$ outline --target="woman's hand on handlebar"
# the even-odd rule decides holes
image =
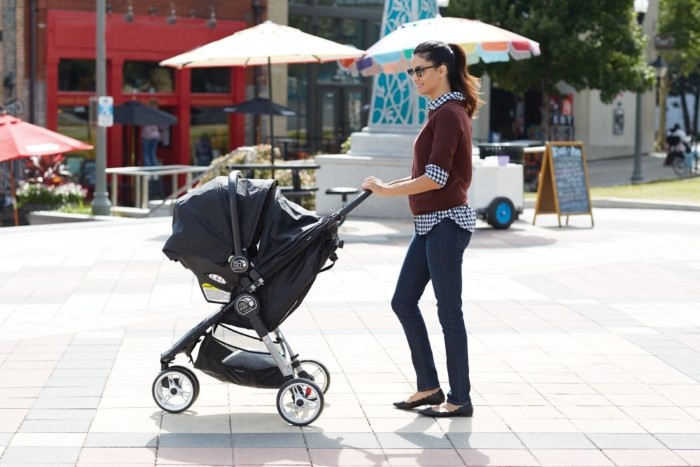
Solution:
[[[362,186],[363,190],[368,190],[375,194],[379,196],[386,196],[386,191],[388,187],[382,180],[373,176],[369,176],[364,179]]]

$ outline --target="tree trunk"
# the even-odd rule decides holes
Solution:
[[[666,121],[667,117],[667,101],[669,85],[668,84],[668,77],[665,75],[659,79],[659,99],[658,103],[659,109],[659,115],[657,136],[655,145],[657,150],[663,150],[665,144],[665,140],[667,125]]]
[[[550,122],[551,118],[550,111],[550,94],[545,91],[542,91],[541,123],[542,140],[547,141],[550,139]]]
[[[694,98],[695,96],[694,109],[693,127],[693,132],[697,137],[699,128],[698,127],[699,122],[698,121],[700,109],[700,84],[695,86],[695,91]]]
[[[684,86],[683,91],[680,97],[682,112],[685,132],[687,133],[691,130],[691,125],[689,112],[688,105],[686,97],[687,95],[685,87]]]

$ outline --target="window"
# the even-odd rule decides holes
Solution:
[[[287,106],[295,110],[296,115],[287,117],[288,136],[300,139],[305,139],[307,123],[307,117],[306,113],[307,105],[308,76],[306,64],[294,64],[288,66],[288,97]]]
[[[123,71],[123,92],[139,92],[162,93],[170,93],[174,92],[174,71],[172,68],[160,67],[157,62],[135,61],[125,61]]]
[[[89,110],[87,106],[61,106],[58,110],[57,132],[84,142],[94,144],[94,135],[89,124]],[[76,151],[70,151],[76,154],[80,154],[85,156],[92,157],[91,150]]]
[[[193,68],[191,74],[191,93],[230,93],[231,89],[231,68]]]
[[[94,92],[96,88],[95,83],[96,70],[94,60],[82,59],[60,59],[58,69],[58,91],[88,92]]]

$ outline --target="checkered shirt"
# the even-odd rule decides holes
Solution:
[[[460,92],[455,91],[444,94],[436,99],[428,102],[428,109],[431,111],[436,110],[446,102],[450,100],[465,100],[465,96]]]
[[[475,230],[476,216],[474,209],[466,205],[451,208],[447,210],[436,211],[425,214],[415,216],[414,219],[415,230],[418,235],[426,235],[433,227],[446,218],[452,219],[458,225],[462,228],[471,232]],[[433,164],[426,165],[426,175],[442,187],[446,185],[449,173],[438,166]],[[459,92],[451,92],[445,94],[434,100],[428,103],[429,110],[436,110],[443,104],[448,101],[454,99],[461,100],[465,99],[463,94]]]

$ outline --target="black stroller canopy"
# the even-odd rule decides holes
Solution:
[[[278,192],[276,180],[239,179],[236,193],[239,219],[231,221],[227,176],[220,176],[199,187],[176,201],[173,217],[173,233],[164,245],[163,252],[172,260],[178,260],[182,257],[193,256],[220,264],[226,263],[233,251],[233,228],[239,228],[242,247],[252,259],[256,259],[261,264],[281,250],[285,250],[287,243],[320,224],[321,218],[298,205],[291,203]]]
[[[328,222],[294,203],[289,202],[276,188],[276,180],[238,179],[235,196],[229,196],[229,178],[221,176],[199,187],[177,201],[174,207],[172,233],[162,250],[171,260],[179,261],[196,275],[206,300],[224,304],[245,289],[239,284],[240,278],[230,266],[229,260],[235,253],[234,229],[238,229],[243,253],[261,276],[265,285],[256,291],[264,311],[260,314],[269,329],[275,329],[301,302],[324,263],[337,247],[337,227],[328,228]],[[237,202],[237,219],[231,219],[231,199]],[[248,323],[234,323],[235,325],[247,327]]]
[[[183,196],[176,203],[173,216],[172,234],[164,245],[163,252],[172,260],[178,260],[183,256],[194,256],[221,264],[226,263],[233,250],[233,239],[228,190],[228,177],[222,176],[214,179]],[[270,197],[274,196],[276,180],[252,180],[240,179],[238,185],[237,195],[239,210],[239,218],[237,222],[243,246],[246,247],[258,241],[255,236]]]

